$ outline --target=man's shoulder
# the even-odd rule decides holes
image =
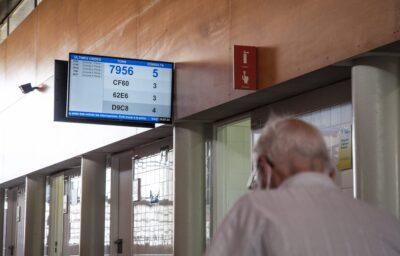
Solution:
[[[232,208],[236,211],[247,212],[259,212],[263,213],[270,212],[274,212],[278,210],[295,207],[299,210],[303,208],[309,210],[318,211],[318,208],[335,208],[335,212],[342,210],[350,214],[361,213],[365,216],[369,214],[371,218],[382,218],[389,219],[390,222],[399,223],[396,219],[381,209],[372,206],[364,201],[352,198],[338,189],[332,189],[310,190],[298,188],[290,188],[288,189],[260,190],[247,193],[245,195],[241,196]]]
[[[296,241],[301,234],[307,239],[311,238],[318,242],[321,237],[316,230],[320,230],[327,237],[338,244],[342,244],[353,240],[355,249],[358,245],[364,245],[368,242],[368,248],[380,248],[384,245],[397,250],[400,239],[400,224],[394,217],[362,201],[354,199],[337,189],[315,188],[311,189],[298,187],[281,189],[256,191],[245,194],[235,204],[224,221],[219,233],[221,238],[234,240],[234,244],[239,244],[245,236],[247,241],[257,241],[261,243],[268,241],[269,245],[279,250],[290,247],[297,251],[296,244],[287,245],[279,244],[288,241]],[[255,242],[251,246],[258,248],[263,247]],[[320,228],[323,222],[323,229]],[[275,242],[270,242],[275,238]]]
[[[241,197],[237,202],[232,209],[238,213],[256,215],[259,217],[273,220],[277,216],[282,216],[282,210],[286,212],[285,216],[289,217],[293,214],[313,214],[317,215],[320,213],[326,215],[336,215],[340,212],[345,217],[360,219],[356,216],[363,216],[364,220],[368,220],[372,222],[376,220],[375,224],[381,226],[392,226],[399,227],[399,223],[397,219],[381,209],[376,208],[365,202],[351,197],[337,189],[331,189],[311,190],[296,188],[285,189],[263,190],[249,192]]]
[[[271,229],[273,225],[274,221],[274,211],[270,211],[267,209],[274,209],[271,207],[269,207],[268,201],[258,202],[257,200],[257,196],[261,196],[268,199],[270,193],[266,191],[258,191],[256,192],[250,192],[240,197],[231,209],[227,215],[224,221],[225,226],[234,226],[235,228],[244,232],[248,231],[252,231],[253,235],[258,233],[268,228]]]
[[[353,203],[353,208],[357,208],[356,212],[360,213],[360,217],[361,216],[366,219],[369,224],[373,230],[379,229],[389,231],[395,231],[397,234],[397,238],[400,239],[400,223],[398,219],[393,215],[388,213],[388,211],[381,208],[375,207],[364,201],[352,198],[348,198],[347,200],[351,200]]]
[[[251,191],[240,197],[232,208],[232,211],[241,214],[245,214],[258,215],[257,217],[262,217],[267,218],[269,214],[265,214],[268,209],[273,209],[275,204],[280,201],[281,193],[277,191],[273,190],[259,190],[257,191]]]

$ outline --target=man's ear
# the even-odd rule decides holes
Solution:
[[[334,170],[333,170],[329,173],[329,177],[333,180],[337,179],[336,178],[336,172],[337,172],[335,168]]]
[[[258,174],[260,178],[261,188],[264,189],[267,187],[268,181],[268,175],[267,173],[271,171],[272,170],[268,170],[271,168],[267,161],[266,157],[262,156],[258,159]]]

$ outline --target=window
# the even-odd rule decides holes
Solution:
[[[76,255],[79,253],[80,237],[81,210],[81,182],[80,173],[70,175],[66,176],[65,181],[65,185],[64,196],[67,202],[67,206],[64,210],[64,221],[68,224],[64,226],[64,246],[63,251],[64,255]]]
[[[206,141],[205,150],[205,187],[205,237],[206,245],[208,246],[210,242],[212,235],[212,142],[213,141],[210,140]]]
[[[135,255],[146,255],[150,254],[165,255],[173,255],[174,223],[174,213],[173,209],[174,191],[174,185],[173,150],[169,149],[165,149],[158,153],[139,158],[134,160],[133,191],[133,218],[134,222],[133,229],[133,250]]]
[[[45,223],[44,232],[45,230],[44,239],[44,254],[45,256],[50,255],[49,252],[49,245],[50,225],[50,199],[51,201],[50,194],[51,190],[50,183],[50,178],[48,177],[46,178],[46,182],[45,209]]]
[[[8,22],[7,20],[2,24],[0,26],[0,43],[4,41],[7,37],[8,33]]]
[[[212,230],[214,231],[237,200],[248,191],[247,183],[252,170],[251,145],[251,125],[250,118],[246,118],[221,124],[217,124],[216,131],[215,174],[215,182],[213,182],[213,201],[213,213]]]
[[[335,180],[337,184],[342,190],[342,191],[353,197],[353,177],[352,162],[351,147],[352,111],[352,107],[351,103],[347,103],[326,108],[306,114],[299,115],[298,118],[310,123],[317,127],[321,132],[327,145],[331,158],[337,166],[338,172]]]
[[[9,33],[12,33],[19,24],[34,10],[35,6],[35,1],[33,0],[25,0],[21,2],[14,12],[10,15],[9,20],[10,27],[9,28]]]
[[[4,17],[4,22],[0,26],[0,44],[24,21],[35,8],[38,4],[42,2],[42,0],[23,0],[19,2],[17,1],[11,1],[8,6],[8,9],[1,18],[2,20]]]
[[[352,107],[351,103],[344,103],[346,104],[335,105],[330,107],[326,107],[319,110],[314,111],[297,115],[296,117],[317,127],[320,131],[326,143],[331,158],[337,167],[338,171],[335,181],[342,191],[346,193],[350,196],[353,196],[353,172],[352,168],[351,143],[352,115]],[[253,131],[253,142],[255,143],[261,134],[261,129]]]
[[[73,169],[51,175],[48,179],[48,187],[46,193],[47,200],[46,201],[46,216],[47,221],[45,225],[45,231],[47,235],[47,241],[45,240],[45,250],[44,255],[52,255],[56,256],[63,255],[79,255],[80,237],[81,209],[81,185],[80,168]]]
[[[1,248],[3,252],[2,255],[6,255],[6,228],[8,206],[8,202],[7,193],[5,193],[4,200],[4,217],[2,221],[3,221],[3,239],[3,248]]]
[[[105,197],[105,222],[104,243],[104,255],[110,255],[110,243],[111,233],[110,235],[111,227],[111,166],[107,166],[106,173]]]

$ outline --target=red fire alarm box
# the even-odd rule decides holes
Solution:
[[[257,90],[257,48],[253,46],[244,46],[234,45],[234,88],[242,90]]]

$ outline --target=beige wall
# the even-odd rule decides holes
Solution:
[[[232,44],[258,45],[260,61],[259,86],[265,87],[281,82],[399,39],[400,29],[399,0],[355,0],[347,1],[327,0],[323,1],[309,0],[282,1],[270,0],[152,0],[118,0],[114,1],[98,0],[44,0],[32,14],[11,35],[0,47],[0,53],[4,51],[5,57],[0,59],[0,67],[5,65],[5,73],[0,71],[0,76],[6,76],[8,86],[13,86],[26,80],[40,82],[53,74],[53,58],[66,59],[68,52],[73,51],[140,58],[157,59],[173,61],[177,63],[177,117],[183,117],[237,97],[247,93],[234,91],[232,87]],[[211,88],[214,93],[209,95]]]
[[[254,45],[259,47],[259,87],[267,87],[399,39],[400,29],[400,0],[353,0],[347,1],[327,0],[323,1],[311,0],[280,1],[276,0],[118,0],[113,1],[99,0],[44,0],[38,7],[0,46],[0,181],[25,173],[101,145],[105,142],[117,140],[135,133],[135,129],[95,127],[56,124],[52,122],[52,89],[42,94],[36,92],[22,99],[4,113],[3,109],[20,98],[17,86],[26,82],[40,83],[46,80],[52,80],[54,59],[65,59],[70,51],[137,58],[156,59],[176,62],[176,117],[181,118],[249,93],[232,89],[232,44]],[[36,131],[35,138],[20,135],[23,129]],[[22,163],[20,159],[21,154],[27,158]]]
[[[15,105],[0,114],[0,183],[29,173],[59,162],[82,154],[89,151],[111,143],[131,136],[145,130],[144,128],[124,127],[119,127],[70,123],[65,123],[53,122],[52,97],[53,90],[51,89],[42,95],[35,92],[28,94],[24,97]]]

